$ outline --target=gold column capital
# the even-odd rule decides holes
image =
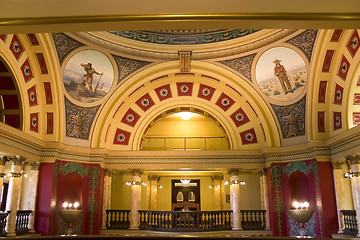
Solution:
[[[266,171],[263,167],[262,169],[260,169],[256,172],[261,176],[266,176]]]
[[[130,170],[132,174],[132,176],[141,176],[143,174],[143,170],[141,169],[132,169]]]
[[[157,175],[149,175],[148,177],[148,181],[157,181],[157,183],[160,179],[161,178]]]
[[[211,176],[212,180],[224,180],[224,178],[223,174],[216,174]]]
[[[342,169],[342,165],[344,164],[344,161],[340,160],[336,160],[331,162],[332,164],[333,169]]]
[[[13,165],[22,166],[23,163],[25,162],[26,158],[21,156],[12,156],[14,157],[10,157],[10,161],[12,161]]]
[[[238,175],[240,171],[240,169],[228,169],[228,174],[231,176],[238,176]]]
[[[357,155],[353,156],[355,155],[350,155],[346,157],[346,160],[350,162],[352,166],[353,165],[360,164],[360,156],[358,153]]]
[[[8,160],[8,157],[3,155],[1,155],[0,158],[0,165],[5,165]]]
[[[40,164],[42,163],[38,162],[32,162],[31,165],[31,170],[39,170]]]

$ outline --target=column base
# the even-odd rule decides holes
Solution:
[[[130,230],[139,230],[139,227],[133,226],[134,227],[130,226],[129,229]]]
[[[16,235],[15,231],[14,233],[7,233],[6,236],[9,237],[15,237]]]
[[[241,231],[243,229],[241,228],[232,228],[233,231]]]

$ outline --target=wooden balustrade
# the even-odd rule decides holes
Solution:
[[[29,231],[28,224],[29,226],[29,219],[30,215],[32,212],[32,210],[18,210],[17,212],[15,230],[16,234],[19,235],[26,233]]]
[[[6,236],[6,232],[5,229],[6,225],[6,221],[8,214],[9,213],[2,212],[4,213],[0,213],[0,237]]]
[[[204,231],[227,230],[232,230],[232,210],[226,211],[155,211],[139,210],[139,215],[140,223],[139,228],[143,230],[170,231]],[[266,210],[241,210],[241,222],[243,230],[265,230],[266,226],[265,216],[266,214]],[[106,229],[128,229],[130,222],[130,210],[106,210]]]
[[[266,226],[266,210],[240,210],[241,214],[241,225],[244,230],[265,230]]]
[[[109,229],[128,229],[130,224],[130,210],[106,210],[106,228]]]
[[[343,217],[343,220],[345,228],[343,229],[343,233],[345,234],[352,235],[356,236],[358,233],[357,219],[356,212],[355,210],[342,210],[340,211]]]
[[[140,218],[140,229],[146,230],[169,231],[200,231],[223,230],[231,230],[231,219],[232,211],[149,211],[139,210]]]

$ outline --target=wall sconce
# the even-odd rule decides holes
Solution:
[[[135,185],[142,186],[140,185],[144,186],[147,186],[146,182],[136,181],[128,181],[125,183],[127,186]]]
[[[80,206],[79,202],[70,203],[66,202],[65,201],[62,205],[64,209],[73,209],[78,210],[76,209]]]
[[[235,184],[245,185],[246,183],[243,181],[233,180],[231,181],[227,181],[223,184],[225,185],[229,185],[230,183],[230,185]]]
[[[210,190],[212,188],[218,189],[219,187],[220,189],[220,185],[214,185],[216,186],[212,185],[209,185]]]
[[[350,161],[346,161],[346,162],[348,166],[349,172],[346,172],[344,175],[345,178],[347,178],[360,177],[360,172],[352,172],[351,167]]]
[[[157,188],[161,189],[164,188],[160,185],[157,187],[154,185],[152,185],[152,188]]]

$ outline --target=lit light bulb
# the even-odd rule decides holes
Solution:
[[[75,209],[77,209],[79,206],[79,202],[76,202],[73,204]]]
[[[210,190],[212,187],[210,184],[209,186]]]
[[[72,208],[73,204],[71,203],[69,203],[68,206],[70,208]]]
[[[227,181],[223,184],[225,185],[229,185],[229,181]]]
[[[300,207],[300,203],[296,201],[292,203],[294,204],[292,205],[296,208],[294,209],[298,209]]]
[[[69,204],[66,202],[64,202],[62,206],[63,206],[64,209],[68,207]]]
[[[309,206],[309,203],[308,202],[304,202],[304,206],[307,210]]]
[[[159,188],[162,189],[163,188],[160,184]]]

